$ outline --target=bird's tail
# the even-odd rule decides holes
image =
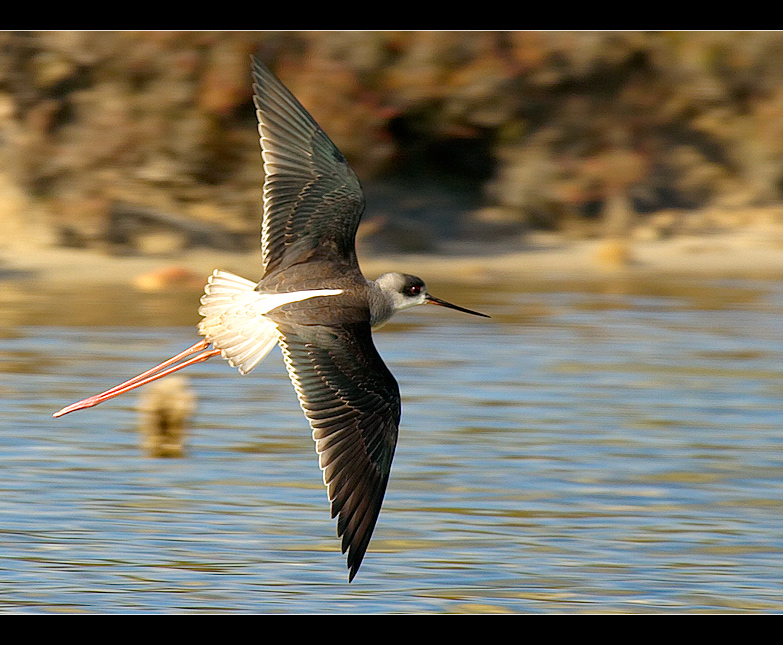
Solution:
[[[250,281],[223,270],[215,270],[208,280],[198,313],[205,318],[198,325],[199,333],[216,348],[221,350],[221,355],[242,374],[248,373],[270,352],[277,342],[277,328],[274,322],[263,316],[270,308],[265,302],[266,296],[255,291],[256,284]]]

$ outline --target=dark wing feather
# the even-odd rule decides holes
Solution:
[[[369,322],[337,326],[279,325],[280,343],[288,370],[302,407],[310,423],[331,505],[332,517],[338,516],[338,536],[342,536],[342,552],[348,552],[349,581],[353,579],[366,552],[384,497],[396,444],[400,417],[400,397],[398,385],[373,345]]]
[[[265,173],[264,192],[264,211],[262,227],[262,248],[265,276],[294,264],[317,259],[324,259],[357,268],[354,240],[365,202],[361,184],[341,153],[310,115],[284,85],[261,63],[253,57],[254,101],[257,111]]]

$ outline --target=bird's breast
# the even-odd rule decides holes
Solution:
[[[259,298],[263,306],[260,310],[260,313],[267,314],[282,307],[295,303],[300,303],[317,298],[325,298],[340,295],[345,292],[341,289],[311,289],[305,290],[266,294],[261,293]]]
[[[370,312],[365,299],[358,295],[341,289],[323,289],[304,292],[292,292],[274,295],[282,297],[288,301],[265,314],[276,323],[304,325],[340,325],[361,322],[366,322],[370,320]]]
[[[278,299],[279,306],[269,310],[266,316],[276,322],[283,324],[314,325],[337,325],[370,321],[369,305],[370,295],[369,284],[360,273],[352,271],[343,271],[329,263],[314,262],[295,266],[265,277],[255,289],[260,293]]]

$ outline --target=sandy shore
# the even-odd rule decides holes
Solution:
[[[777,278],[783,277],[783,240],[760,231],[733,231],[735,232],[695,237],[680,236],[664,240],[625,242],[601,240],[569,240],[553,235],[531,235],[517,252],[494,253],[486,246],[479,255],[432,255],[360,256],[362,269],[369,278],[388,270],[400,270],[420,275],[430,282],[450,282],[477,283],[497,281],[526,281],[581,278],[594,279],[619,273],[645,275],[682,275],[687,276]],[[131,286],[148,291],[202,283],[214,268],[224,268],[252,279],[260,277],[261,253],[231,253],[203,250],[194,250],[172,257],[121,257],[90,251],[55,248],[15,249],[0,249],[0,280],[20,280],[40,282],[58,288],[91,284]]]

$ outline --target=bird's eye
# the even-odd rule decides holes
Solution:
[[[421,291],[421,287],[417,285],[415,285],[408,288],[408,295],[413,296],[418,296]]]

